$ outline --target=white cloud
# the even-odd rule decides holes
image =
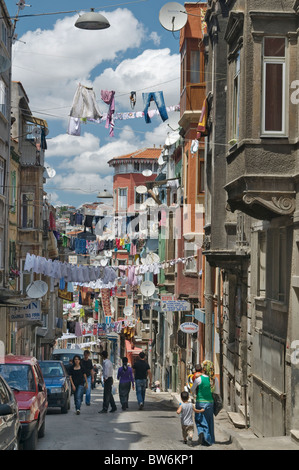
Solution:
[[[61,134],[51,139],[47,139],[47,145],[46,158],[55,156],[68,157],[72,157],[75,155],[81,154],[85,152],[97,150],[100,144],[100,139],[92,134],[86,132],[80,136],[73,136],[66,134]]]
[[[149,38],[153,41],[156,46],[159,46],[161,41],[161,37],[156,33],[158,32],[152,32],[151,34],[150,32]]]

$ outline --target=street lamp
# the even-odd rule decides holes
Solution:
[[[96,13],[92,7],[90,12],[84,14],[78,18],[74,26],[80,29],[91,30],[96,30],[105,29],[110,27],[110,23],[108,21],[104,16],[99,13]]]
[[[113,198],[113,195],[110,193],[105,189],[104,190],[99,192],[97,196],[97,198],[107,198],[105,199]]]

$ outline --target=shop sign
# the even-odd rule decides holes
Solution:
[[[199,328],[198,325],[192,322],[186,322],[180,325],[180,330],[184,332],[184,333],[191,334],[198,332]]]
[[[23,308],[19,309],[20,308],[15,308],[10,314],[9,318],[11,322],[24,321],[40,321],[41,319],[41,302],[38,300],[32,302],[27,306]]]
[[[189,311],[191,310],[191,306],[189,302],[185,301],[171,300],[173,301],[169,301],[161,302],[161,306],[162,310],[167,311]]]

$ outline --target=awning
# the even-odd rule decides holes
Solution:
[[[39,126],[48,128],[48,126],[47,121],[43,120],[44,119],[37,118],[31,115],[25,115],[26,121],[31,122],[34,124],[39,125]]]

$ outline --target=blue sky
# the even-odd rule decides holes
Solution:
[[[137,2],[104,0],[100,6],[95,0],[90,4],[83,0],[33,0],[28,2],[31,6],[20,12],[20,17],[16,27],[18,38],[13,47],[13,79],[22,83],[30,100],[29,104],[34,115],[47,120],[50,132],[47,140],[46,163],[56,171],[56,176],[47,182],[45,188],[53,205],[70,204],[76,205],[96,201],[98,191],[112,188],[112,170],[107,163],[109,159],[144,147],[164,144],[168,132],[176,128],[179,117],[179,112],[169,113],[169,120],[163,123],[160,116],[153,117],[151,124],[146,124],[144,119],[115,120],[115,136],[111,138],[104,124],[89,123],[82,125],[80,137],[67,135],[69,115],[74,95],[79,82],[94,89],[100,110],[105,113],[109,108],[100,98],[101,90],[115,90],[115,113],[131,112],[129,97],[131,91],[136,91],[136,105],[133,111],[143,111],[142,92],[163,91],[166,106],[179,105],[180,69],[179,46],[179,34],[166,31],[159,22],[160,8],[168,2],[157,0],[135,1]],[[73,10],[86,10],[92,7],[105,16],[111,24],[109,29],[98,31],[84,31],[73,27],[79,13],[47,15],[20,18],[24,15],[32,15]],[[15,15],[17,11],[16,0],[6,0],[10,15]],[[153,103],[150,109],[156,109]]]

